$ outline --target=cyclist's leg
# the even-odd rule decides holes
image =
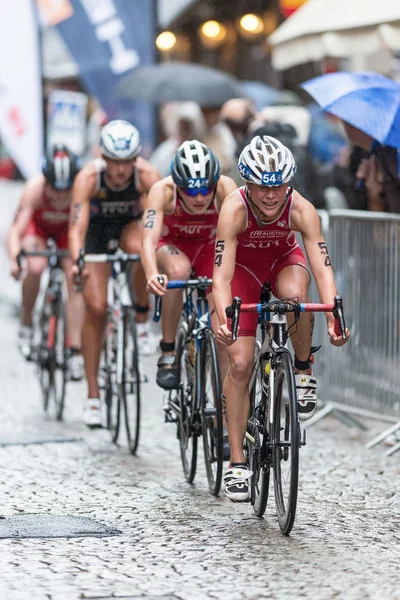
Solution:
[[[141,262],[135,262],[132,268],[132,285],[134,290],[135,300],[135,320],[138,326],[137,328],[139,352],[146,355],[153,354],[156,349],[156,344],[149,319],[149,294],[146,288],[147,282]],[[120,245],[121,249],[128,253],[140,254],[141,248],[141,219],[135,219],[125,226],[121,233],[120,240]]]
[[[295,375],[298,400],[298,412],[301,420],[307,420],[313,416],[317,407],[317,383],[315,378],[312,374],[311,363],[311,349],[314,317],[312,313],[303,313],[301,317],[292,331],[291,339],[295,354]],[[308,292],[310,283],[310,278],[303,253],[300,249],[296,249],[291,256],[285,257],[274,266],[270,279],[273,293],[277,298],[298,298],[300,302],[309,302]],[[294,323],[294,316],[289,314],[287,318],[289,327]]]
[[[162,354],[158,362],[157,383],[165,389],[170,389],[175,387],[179,384],[178,377],[178,365],[174,362],[175,352],[175,339],[178,326],[182,311],[182,307],[183,299],[182,290],[174,290],[170,289],[163,298],[163,304],[161,320],[162,332],[162,344],[170,345],[171,351],[167,346],[161,345]],[[157,263],[160,272],[166,274],[169,280],[187,280],[190,276],[192,266],[190,261],[186,254],[174,246],[167,244],[161,246],[157,251]]]
[[[292,264],[284,267],[277,275],[272,287],[274,295],[279,298],[298,298],[300,303],[304,303],[309,302],[308,293],[310,282],[310,276],[307,270],[303,267],[296,264]],[[308,312],[302,314],[296,325],[292,330],[291,341],[297,358],[301,361],[306,361],[309,359],[312,339],[312,322],[313,314]],[[294,317],[290,312],[287,316],[288,326],[290,327],[294,321]]]
[[[89,274],[83,290],[86,307],[85,317],[82,332],[82,350],[84,358],[85,369],[88,385],[88,398],[99,398],[98,373],[103,340],[104,329],[106,320],[107,310],[107,286],[110,273],[110,265],[106,264],[93,264],[88,263],[87,267]]]
[[[81,291],[77,291],[72,273],[72,263],[71,259],[63,259],[63,266],[65,273],[68,293],[67,304],[67,321],[68,335],[70,346],[69,371],[71,380],[78,381],[83,378],[83,358],[81,352],[81,345],[82,329],[85,313],[85,303]]]
[[[246,461],[243,451],[243,442],[247,426],[250,405],[248,388],[254,361],[254,352],[255,336],[242,336],[236,342],[227,348],[229,363],[228,372],[224,381],[223,390],[226,401],[226,417],[230,448],[230,464],[224,476],[224,487],[225,495],[233,501],[247,501],[250,496],[250,492],[248,480],[251,475],[247,468]]]
[[[47,264],[46,259],[42,257],[27,257],[27,273],[22,284],[22,297],[21,320],[21,325],[31,327],[32,325],[32,314],[40,287],[40,281],[41,275]],[[22,245],[24,250],[29,251],[38,251],[46,249],[46,239],[36,234],[32,234],[28,233],[23,239]]]

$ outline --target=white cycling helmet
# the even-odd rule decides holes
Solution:
[[[209,147],[197,140],[193,140],[183,142],[176,151],[171,162],[171,173],[174,183],[181,189],[189,187],[192,182],[200,182],[205,186],[214,187],[218,182],[220,175],[220,164],[218,159]]]
[[[101,130],[100,143],[101,152],[105,156],[117,160],[128,160],[137,156],[141,152],[140,136],[139,131],[130,122],[123,120],[114,120],[105,125]]]
[[[276,138],[269,136],[256,136],[251,141],[243,150],[240,155],[238,163],[238,167],[241,177],[246,181],[260,185],[273,187],[282,185],[290,182],[294,176],[297,169],[295,161],[291,151]]]

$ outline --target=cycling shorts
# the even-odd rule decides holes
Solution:
[[[141,218],[143,213],[133,218],[122,217],[118,218],[92,219],[90,220],[86,236],[85,245],[85,252],[89,254],[101,254],[114,251],[119,245],[122,234],[125,228],[131,223]]]
[[[174,248],[187,256],[197,277],[203,277],[212,278],[214,259],[214,242],[211,244],[199,244],[195,241],[191,240],[178,240],[170,241],[164,238],[159,241],[157,249],[167,245],[171,245],[171,252],[173,255]]]
[[[32,218],[28,225],[24,235],[24,239],[30,236],[38,237],[45,242],[50,238],[54,240],[60,250],[68,250],[68,222],[67,222],[61,226],[56,226],[54,225],[47,227],[39,223],[33,218]]]
[[[239,296],[244,304],[259,302],[261,290],[264,283],[269,282],[273,294],[276,298],[275,287],[276,281],[279,274],[285,267],[293,265],[298,265],[303,268],[308,272],[306,259],[303,252],[300,247],[297,247],[278,259],[274,259],[270,262],[264,258],[256,264],[249,266],[240,264],[240,256],[237,257],[235,272],[232,284],[232,297]],[[258,313],[241,313],[239,324],[240,329],[238,335],[243,337],[246,336],[255,336],[258,322]]]

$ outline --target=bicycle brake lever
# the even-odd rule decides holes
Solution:
[[[237,340],[237,336],[239,323],[240,313],[240,307],[243,300],[239,297],[235,297],[233,300],[232,305],[226,308],[225,311],[227,317],[232,319],[232,325],[231,329],[233,342]]]
[[[344,317],[343,304],[341,296],[335,296],[334,301],[334,308],[333,313],[335,317],[335,321],[334,330],[336,335],[341,335],[344,340],[346,339],[346,328],[345,321]]]
[[[153,321],[155,322],[159,322],[161,316],[162,306],[162,296],[156,295],[155,296],[155,301],[154,310]],[[158,276],[157,278],[160,284],[164,286],[164,279],[162,276]]]

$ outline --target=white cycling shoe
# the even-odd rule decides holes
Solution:
[[[103,428],[102,420],[101,407],[101,403],[99,398],[89,398],[86,402],[83,419],[85,425],[92,429],[99,428]]]
[[[317,407],[317,383],[315,378],[312,374],[310,375],[303,373],[296,373],[295,377],[298,405],[298,413],[300,421],[305,421],[311,418],[315,414]]]
[[[254,472],[248,470],[246,466],[235,466],[233,467],[229,466],[224,476],[224,494],[233,502],[248,502],[250,499],[250,489],[249,480]]]
[[[145,323],[136,323],[137,340],[138,344],[139,355],[148,356],[155,354],[158,347],[158,344],[155,336],[152,331],[150,322],[146,321]]]

